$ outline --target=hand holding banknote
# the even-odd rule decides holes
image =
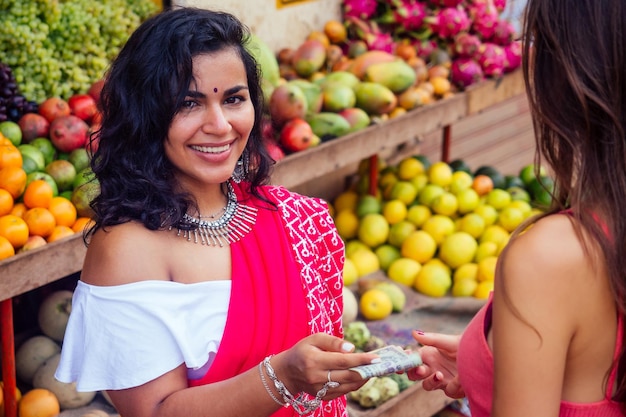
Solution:
[[[369,352],[374,353],[380,357],[381,361],[377,363],[354,367],[349,369],[359,373],[363,379],[368,379],[377,376],[381,376],[399,372],[403,372],[416,367],[422,364],[422,360],[420,356],[417,352],[408,352],[398,346],[390,345]]]

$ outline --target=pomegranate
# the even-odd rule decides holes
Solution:
[[[26,113],[18,120],[18,124],[22,132],[22,143],[29,143],[39,137],[47,138],[49,134],[50,122],[42,115],[35,113]]]
[[[89,127],[87,123],[76,116],[72,115],[68,115],[55,118],[50,125],[50,139],[55,147],[62,152],[70,152],[75,149],[82,147],[84,147],[88,139]]]
[[[87,94],[75,94],[68,99],[68,104],[71,110],[71,114],[75,115],[84,121],[90,124],[97,111],[97,106],[96,101],[91,95]]]
[[[89,95],[98,103],[100,99],[100,94],[104,83],[104,79],[100,79],[100,80],[94,82],[89,89],[87,94]]]
[[[272,141],[266,141],[265,144],[266,150],[267,148],[268,153],[272,159],[277,162],[281,160],[285,157],[285,154],[283,150],[278,146],[276,142]]]
[[[71,114],[71,110],[68,102],[58,97],[52,97],[43,101],[39,106],[39,113],[47,119],[51,123],[56,117],[66,116]]]
[[[308,148],[312,143],[314,134],[310,125],[303,119],[299,118],[295,118],[288,121],[283,127],[280,132],[280,142],[283,147],[289,151],[294,152],[300,151]]]

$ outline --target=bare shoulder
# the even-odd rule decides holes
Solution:
[[[98,231],[91,237],[81,276],[82,281],[95,285],[119,285],[149,279],[167,279],[167,269],[165,263],[164,248],[162,236],[164,231],[152,231],[146,228],[141,223],[129,222]]]

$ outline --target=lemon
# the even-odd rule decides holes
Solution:
[[[422,264],[431,259],[435,255],[437,248],[437,244],[434,238],[428,233],[422,230],[416,230],[407,236],[403,242],[400,248],[402,256],[413,259]]]
[[[451,291],[451,295],[455,297],[469,297],[474,295],[479,285],[478,281],[466,279],[464,280],[458,280],[453,283]]]
[[[495,208],[487,204],[483,204],[476,207],[473,212],[479,214],[485,221],[485,225],[488,226],[495,224],[498,216],[498,212]]]
[[[434,214],[424,222],[421,229],[427,233],[434,238],[436,244],[439,245],[443,240],[447,236],[453,233],[455,229],[455,225],[453,220],[446,216],[438,214]]]
[[[422,265],[424,266],[427,265],[435,265],[444,269],[451,275],[452,273],[452,269],[445,263],[442,260],[437,257],[434,257]]]
[[[358,249],[351,253],[349,258],[354,264],[358,272],[359,277],[370,274],[379,270],[380,270],[380,263],[378,258],[376,254],[370,249]]]
[[[400,257],[392,262],[387,271],[387,276],[395,282],[412,287],[418,274],[422,267],[420,263],[413,259],[404,257]]]
[[[384,244],[376,248],[374,251],[379,260],[380,267],[383,271],[387,271],[392,262],[402,257],[399,248],[396,247],[389,244]]]
[[[456,213],[458,206],[457,199],[455,195],[449,192],[445,192],[437,197],[432,201],[431,206],[433,212],[446,216],[452,216]]]
[[[442,243],[439,249],[439,258],[454,270],[464,264],[471,262],[474,258],[476,251],[478,245],[475,238],[469,234],[461,231],[462,232],[455,232],[445,238]]]
[[[478,207],[480,203],[480,197],[474,189],[470,188],[461,191],[456,194],[458,206],[458,213],[465,214],[474,211]]]
[[[355,264],[350,258],[346,258],[344,262],[343,273],[343,280],[344,286],[349,286],[355,283],[359,277],[359,273]]]
[[[412,223],[407,220],[403,220],[391,226],[388,239],[388,243],[392,245],[397,248],[400,248],[405,239],[412,233],[416,230],[416,226]]]
[[[418,195],[418,191],[414,184],[408,181],[403,181],[401,180],[394,183],[391,188],[389,195],[389,200],[396,199],[401,201],[407,206],[413,203]]]
[[[429,207],[421,204],[417,204],[412,206],[408,208],[407,216],[407,220],[414,224],[417,227],[421,227],[426,220],[431,217],[432,213]]]
[[[346,257],[350,257],[356,250],[361,249],[368,249],[369,251],[369,247],[362,242],[357,239],[346,241],[345,248]]]
[[[418,194],[418,202],[423,205],[430,207],[433,200],[445,192],[444,188],[438,185],[429,183],[424,186]]]
[[[485,258],[478,262],[477,279],[479,282],[488,281],[495,281],[495,273],[497,261],[497,256],[489,256]]]
[[[387,201],[383,204],[382,213],[385,218],[390,225],[393,225],[406,219],[408,210],[406,205],[402,200],[397,199]]]
[[[383,189],[392,188],[390,187],[398,181],[398,178],[395,172],[391,171],[387,171],[379,177],[378,182],[379,188],[385,190]]]
[[[476,213],[468,213],[459,219],[457,230],[465,232],[469,234],[476,239],[477,239],[481,236],[485,229],[485,222],[483,218]]]
[[[386,242],[389,235],[389,230],[390,228],[388,222],[382,214],[374,213],[370,213],[361,218],[358,229],[358,238],[364,243],[371,248],[374,248]]]
[[[464,171],[455,171],[452,175],[452,179],[449,187],[449,191],[456,195],[462,191],[470,189],[473,183],[473,177],[468,173]]]
[[[443,267],[433,264],[423,265],[415,279],[414,285],[414,289],[425,295],[433,297],[442,297],[446,295],[452,284],[452,280],[448,271]]]
[[[333,207],[337,213],[345,209],[352,210],[352,211],[356,210],[358,199],[359,201],[359,196],[357,192],[352,190],[348,190],[341,193],[337,196],[333,202]]]
[[[484,282],[479,282],[475,291],[473,294],[474,297],[480,299],[487,299],[494,288],[494,284],[493,281],[482,281]]]
[[[428,176],[424,173],[420,174],[419,174],[410,180],[409,181],[414,185],[418,192],[419,193],[428,183]]]
[[[432,164],[428,172],[429,182],[432,184],[437,185],[442,187],[446,187],[450,185],[452,181],[453,171],[451,167],[447,163],[440,161]]]
[[[509,232],[512,232],[524,221],[525,217],[524,213],[520,209],[508,206],[500,211],[497,224],[501,226]]]
[[[375,288],[371,288],[363,293],[359,301],[360,312],[365,319],[370,320],[380,320],[389,316],[393,310],[393,305],[390,297],[385,291]]]
[[[487,227],[479,239],[480,244],[481,243],[486,241],[490,241],[496,243],[499,247],[503,244],[507,242],[509,237],[509,232],[501,226],[497,225],[492,225]]]
[[[454,271],[453,276],[453,281],[456,282],[462,280],[472,280],[477,281],[478,264],[474,262],[470,262],[460,266]]]
[[[498,188],[492,190],[487,194],[486,203],[491,206],[495,208],[496,210],[500,210],[504,208],[510,204],[512,200],[510,194],[506,191]]]
[[[426,171],[422,162],[412,157],[407,157],[400,161],[398,165],[398,171],[397,176],[402,180],[409,180],[415,177],[420,174],[422,174]]]
[[[520,200],[514,200],[506,207],[510,207],[518,209],[523,213],[525,218],[527,217],[528,213],[530,213],[532,209],[532,206],[528,202]]]
[[[489,241],[485,241],[478,244],[474,260],[474,262],[479,262],[483,259],[490,256],[497,256],[498,250],[498,244],[494,242]]]
[[[382,213],[382,204],[381,200],[377,197],[369,194],[361,195],[358,200],[356,208],[356,213],[358,217],[362,217],[368,214],[373,213]]]
[[[359,219],[354,211],[349,209],[345,209],[336,213],[334,220],[337,231],[343,240],[345,241],[356,238],[358,230],[359,224]]]

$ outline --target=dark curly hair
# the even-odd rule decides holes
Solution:
[[[91,137],[99,141],[90,166],[100,186],[100,194],[92,201],[91,206],[95,213],[95,225],[85,236],[85,240],[98,229],[134,220],[139,221],[147,228],[153,230],[179,225],[183,214],[197,203],[191,195],[177,190],[172,164],[165,155],[164,144],[170,124],[181,106],[193,77],[192,58],[200,54],[211,53],[231,48],[238,52],[245,67],[250,95],[255,111],[255,121],[246,147],[252,163],[246,179],[252,194],[259,197],[258,186],[269,182],[269,172],[273,162],[262,142],[261,123],[263,111],[263,96],[260,84],[261,73],[255,59],[246,48],[250,35],[249,30],[231,14],[195,8],[177,8],[164,11],[149,18],[136,29],[109,68],[101,94],[102,125]]]

